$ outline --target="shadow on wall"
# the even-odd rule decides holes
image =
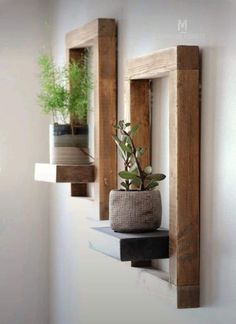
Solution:
[[[204,47],[201,53],[202,65],[201,69],[202,73],[201,78],[202,85],[201,94],[201,180],[201,198],[200,202],[201,206],[201,230],[200,235],[201,254],[200,258],[201,272],[200,276],[201,280],[201,306],[209,306],[218,302],[217,297],[219,290],[218,284],[220,277],[218,262],[220,258],[218,251],[220,241],[219,232],[217,232],[217,228],[216,210],[217,206],[216,189],[218,186],[217,152],[218,146],[215,139],[217,138],[217,113],[221,108],[220,103],[217,99],[218,89],[220,59],[219,61],[220,49],[213,47]]]

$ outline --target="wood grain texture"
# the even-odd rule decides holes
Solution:
[[[39,181],[59,183],[83,183],[94,182],[95,178],[95,169],[94,165],[56,165],[52,164],[36,163],[35,166],[35,180]]]
[[[129,79],[150,79],[160,77],[167,74],[170,71],[176,69],[177,61],[177,51],[176,47],[175,47],[157,51],[149,55],[143,56],[129,60],[127,65],[126,78]]]
[[[79,60],[83,59],[85,52],[85,48],[70,48],[68,49],[69,53],[69,60],[70,62],[74,60],[75,61],[81,61]]]
[[[88,191],[87,184],[85,183],[72,183],[71,186],[71,196],[74,197],[88,197]]]
[[[190,46],[180,45],[176,47],[176,57],[177,65],[176,69],[179,70],[199,70],[200,68],[200,62],[199,47],[197,46]]]
[[[170,246],[169,244],[170,254],[169,267],[171,282],[175,284],[177,283],[177,260],[176,255],[177,248],[178,218],[177,214],[178,206],[178,172],[177,167],[178,155],[178,148],[177,125],[178,121],[177,98],[177,71],[172,71],[169,75],[169,229],[170,233],[169,234]]]
[[[117,58],[117,27],[114,19],[105,19],[101,18],[71,32],[66,35],[66,51],[67,59],[73,58],[78,60],[82,54],[85,47],[90,47],[93,53],[92,57],[93,61],[91,65],[95,68],[92,72],[94,81],[95,109],[95,164],[97,172],[96,175],[96,184],[94,188],[95,196],[95,200],[99,198],[99,209],[100,219],[109,219],[108,211],[109,191],[117,187],[117,171],[116,148],[112,140],[113,126],[111,125],[116,124],[117,116]]]
[[[67,48],[70,48],[89,47],[93,46],[94,41],[97,37],[108,36],[115,36],[114,31],[114,19],[99,18],[95,20],[66,34],[66,42]]]
[[[199,69],[199,51],[197,46],[190,46],[180,45],[175,47],[164,49],[148,55],[129,60],[125,77],[127,79],[151,79],[161,77],[167,75],[170,71],[186,69]]]
[[[186,308],[196,308],[200,307],[200,287],[198,286],[177,286],[177,308],[181,309]]]
[[[84,59],[86,48],[68,48],[66,58],[67,58],[67,62],[71,62],[76,61],[74,62],[79,62]],[[71,196],[74,197],[88,197],[88,188],[86,183],[82,183],[84,184],[71,184]],[[75,124],[79,121],[74,118],[74,120],[71,115],[70,118],[70,122],[71,120],[72,124]]]
[[[198,88],[199,80],[199,74],[198,70],[180,70],[171,75],[171,83],[176,85],[176,96],[172,91],[171,95],[173,101],[175,97],[175,106],[170,106],[171,112],[170,117],[171,121],[170,134],[170,175],[170,229],[171,281],[177,285],[199,285],[199,249],[199,231],[200,227],[199,220],[199,167],[200,169],[199,160],[199,131],[200,125]]]
[[[130,119],[132,122],[132,124],[139,124],[139,129],[134,138],[134,143],[139,146],[145,149],[145,153],[141,159],[141,166],[144,167],[150,165],[151,159],[151,135],[150,112],[150,89],[149,80],[131,80],[130,83]]]
[[[88,47],[92,46],[95,38],[98,37],[99,27],[98,29],[99,22],[98,18],[97,19],[93,21],[66,34],[66,44],[67,48],[71,48]]]
[[[117,188],[117,160],[116,147],[113,142],[112,135],[114,132],[113,125],[115,125],[117,121],[117,84],[116,75],[117,71],[116,50],[116,25],[114,21],[113,22],[109,21],[106,27],[102,21],[99,28],[103,32],[99,35],[97,44],[98,48],[98,90],[97,94],[98,98],[98,108],[96,116],[97,130],[99,143],[97,147],[98,149],[99,159],[97,159],[98,165],[99,188],[100,204],[100,219],[104,220],[109,218],[108,204],[109,198],[109,192],[113,189]]]
[[[199,196],[200,186],[199,180],[200,174],[200,119],[199,96],[199,50],[197,46],[177,46],[176,48],[166,49],[150,55],[132,60],[128,64],[126,78],[125,82],[129,91],[127,91],[129,97],[125,100],[130,104],[130,110],[131,122],[133,122],[132,112],[133,108],[132,102],[139,102],[141,96],[139,83],[136,81],[146,81],[166,75],[169,77],[169,174],[170,211],[169,220],[170,260],[169,264],[170,272],[170,282],[178,288],[177,301],[178,307],[199,307],[200,259],[200,194]],[[140,106],[142,109],[141,117],[147,115],[150,108],[141,101]]]
[[[199,199],[199,176],[200,178],[199,170],[200,166],[199,159],[200,152],[199,148],[200,140],[199,132],[200,128],[199,103],[199,72],[196,70],[180,70],[177,75],[178,99],[177,97],[178,120],[177,132],[178,146],[178,152],[177,171],[178,183],[177,192],[178,208],[177,212],[178,216],[178,230],[177,251],[178,255],[177,268],[177,285],[199,285],[199,265],[200,259],[199,232],[200,228],[199,219],[200,208]]]

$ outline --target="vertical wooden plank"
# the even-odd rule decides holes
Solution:
[[[200,131],[199,94],[199,70],[178,70],[170,73],[170,280],[179,288],[184,288],[178,290],[178,307],[182,308],[189,307],[199,307],[200,258],[200,231],[199,212],[200,214],[199,194],[200,186],[199,179]]]
[[[177,285],[177,258],[178,226],[177,228],[178,214],[177,216],[178,208],[178,198],[177,194],[178,190],[177,188],[178,186],[177,157],[178,151],[177,138],[178,140],[177,131],[177,125],[178,121],[177,112],[178,114],[177,105],[177,72],[176,70],[169,73],[169,253],[170,257],[169,264],[170,280],[173,284]]]
[[[140,124],[139,129],[137,133],[134,138],[134,142],[139,146],[144,148],[146,150],[141,160],[142,167],[150,165],[151,159],[151,135],[150,112],[150,81],[146,79],[144,80],[130,80],[130,120],[132,124]]]
[[[67,34],[66,38],[67,50],[66,54],[68,62],[72,58],[76,60],[80,59],[84,52],[86,46],[92,49],[94,85],[95,107],[95,164],[97,171],[96,178],[96,182],[94,186],[94,196],[99,205],[99,212],[101,220],[109,218],[108,211],[109,194],[110,190],[117,187],[117,173],[116,148],[112,140],[113,129],[112,125],[116,123],[117,91],[116,87],[117,67],[116,57],[117,55],[117,38],[116,23],[114,19],[104,19],[100,18],[83,27],[75,30]]]
[[[71,186],[71,196],[74,197],[88,197],[87,186],[87,184],[85,183],[72,183]]]
[[[69,49],[69,61],[71,62],[72,60],[76,61],[80,61],[83,57],[85,53],[86,48],[71,48],[73,49]]]
[[[87,184],[79,183],[77,184],[71,184],[71,196],[74,197],[87,197],[88,195],[88,186]],[[78,62],[78,61],[82,60],[86,50],[85,48],[74,48],[72,49],[68,49],[68,53],[67,62],[72,62],[73,60]]]
[[[104,220],[109,218],[108,206],[109,196],[109,191],[117,187],[117,177],[116,173],[117,169],[117,165],[116,148],[112,139],[113,130],[113,126],[117,121],[116,115],[117,115],[116,107],[117,103],[117,84],[116,75],[117,71],[116,52],[116,22],[112,19],[102,20],[104,19],[99,19],[97,46],[98,52],[98,94],[98,108],[97,114],[98,119],[97,124],[98,141],[99,163],[98,171],[99,183],[100,207],[100,219]]]
[[[199,284],[199,232],[200,228],[199,219],[199,167],[200,169],[199,161],[200,149],[199,151],[200,135],[199,131],[200,127],[199,100],[199,70],[179,70],[177,76],[177,82],[178,96],[177,100],[178,118],[178,199],[178,262],[177,266],[178,276],[177,285],[189,285],[191,286]]]
[[[200,307],[200,289],[199,285],[195,286],[177,286],[177,308],[181,309],[186,308],[196,308]]]

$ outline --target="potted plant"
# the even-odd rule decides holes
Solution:
[[[52,116],[53,123],[50,127],[50,163],[57,164],[89,164],[88,137],[88,133],[87,116],[89,104],[89,93],[92,88],[92,79],[87,67],[87,54],[78,62],[73,61],[62,67],[56,66],[51,57],[44,54],[39,57],[40,76],[41,90],[38,96],[39,101],[42,111]]]
[[[138,147],[134,144],[133,138],[138,129],[138,125],[133,126],[129,123],[125,123],[122,119],[115,128],[118,130],[120,136],[113,135],[113,138],[118,147],[121,156],[124,162],[124,170],[119,172],[119,175],[122,180],[121,184],[122,188],[121,190],[113,190],[110,192],[109,207],[109,214],[111,226],[112,229],[117,232],[146,232],[153,231],[160,227],[162,210],[160,190],[156,190],[159,181],[163,180],[166,176],[163,174],[152,174],[152,166],[141,167],[140,159],[145,152],[144,148]]]

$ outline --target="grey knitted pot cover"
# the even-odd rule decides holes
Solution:
[[[161,221],[162,211],[161,196],[159,190],[147,191],[129,191],[113,190],[110,192],[109,207],[109,216],[112,229],[117,232],[144,232],[153,231],[160,227]]]

